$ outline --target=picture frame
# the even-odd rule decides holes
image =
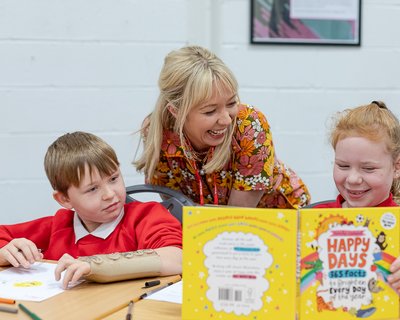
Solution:
[[[332,0],[321,0],[317,1],[303,0],[250,0],[251,23],[250,30],[250,44],[290,44],[313,45],[336,45],[361,46],[361,0],[346,0],[342,1]]]

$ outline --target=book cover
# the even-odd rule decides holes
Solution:
[[[182,319],[286,319],[295,319],[296,309],[296,278],[297,210],[237,208],[224,206],[218,207],[198,207],[183,207],[183,292]]]
[[[399,208],[363,208],[341,209],[300,209],[300,216],[301,258],[300,298],[300,320],[324,320],[333,319],[337,320],[361,318],[376,319],[399,319],[399,297],[387,283],[388,270],[391,263],[400,255],[399,244]]]

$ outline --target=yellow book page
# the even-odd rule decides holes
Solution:
[[[307,209],[300,209],[301,263],[300,300],[300,320],[336,320],[361,318],[374,319],[399,319],[399,297],[387,284],[389,266],[399,255],[399,208],[393,208]]]
[[[295,319],[296,307],[296,254],[297,210],[237,208],[227,207],[185,207],[183,214],[183,294],[182,319],[289,319]]]

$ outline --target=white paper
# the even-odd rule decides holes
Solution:
[[[29,268],[17,267],[19,268],[12,267],[0,272],[0,297],[18,300],[37,301],[42,301],[63,292],[62,283],[63,282],[55,280],[54,271],[57,265],[57,264],[42,262],[36,262]]]
[[[175,303],[182,304],[182,281],[173,284],[169,286],[146,297],[146,299],[156,300],[161,301],[165,301]]]
[[[358,0],[290,0],[290,17],[293,19],[303,19],[342,20],[356,20],[359,11]]]

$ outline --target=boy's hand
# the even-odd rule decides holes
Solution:
[[[28,268],[36,261],[43,259],[43,255],[33,242],[25,238],[16,238],[12,240],[6,245],[0,249],[0,258],[1,262],[9,262],[12,266],[16,267],[23,266],[24,268]]]
[[[391,273],[392,273],[388,278],[388,282],[396,292],[399,296],[400,294],[400,257],[399,257],[391,264],[390,269]]]
[[[68,254],[64,254],[60,259],[55,270],[55,278],[57,281],[61,279],[61,274],[65,269],[65,272],[62,283],[63,288],[67,290],[69,282],[75,282],[81,279],[85,275],[89,274],[91,270],[90,263],[86,262],[75,259]]]

